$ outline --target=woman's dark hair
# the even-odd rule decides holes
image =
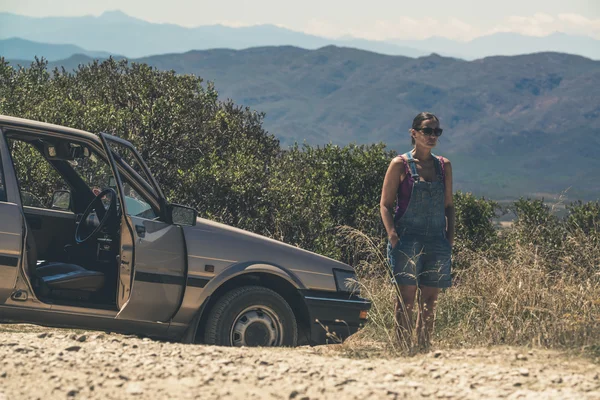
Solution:
[[[433,119],[439,123],[439,119],[433,114],[429,112],[421,112],[413,119],[412,128],[412,129],[416,129],[421,127],[422,122],[425,121]],[[414,147],[415,144],[415,139],[414,139],[411,134],[411,142]]]

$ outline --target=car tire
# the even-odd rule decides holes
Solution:
[[[205,329],[204,343],[209,344],[228,346],[278,346],[293,347],[297,345],[298,337],[297,323],[292,309],[282,296],[270,289],[258,286],[244,286],[232,290],[219,298],[210,311]]]

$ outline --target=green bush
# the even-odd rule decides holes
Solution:
[[[572,231],[575,230],[580,230],[587,235],[597,235],[600,231],[600,201],[584,203],[579,201],[567,205],[567,209],[568,213],[567,218],[568,229]]]
[[[497,239],[497,231],[494,225],[493,220],[500,209],[498,203],[484,198],[478,198],[470,193],[463,193],[459,191],[454,194],[454,202],[456,213],[456,223],[455,238],[457,243],[456,250],[463,248],[473,251],[484,249],[488,249]]]

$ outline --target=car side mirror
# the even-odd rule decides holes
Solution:
[[[197,212],[196,210],[190,207],[185,206],[176,204],[169,204],[168,207],[169,216],[172,223],[176,225],[193,226],[196,224]]]
[[[71,192],[64,190],[59,190],[54,192],[52,196],[51,209],[56,210],[67,211],[71,210]]]

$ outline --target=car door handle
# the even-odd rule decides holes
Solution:
[[[142,225],[135,225],[135,228],[137,233],[139,237],[144,237],[146,232],[146,228]]]

